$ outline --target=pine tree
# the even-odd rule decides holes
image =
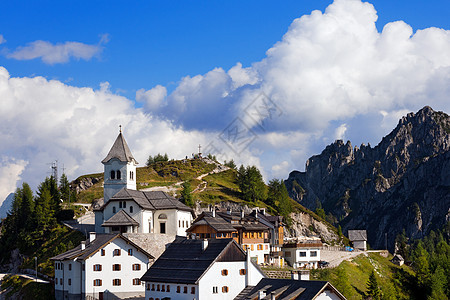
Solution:
[[[447,279],[444,273],[444,269],[439,265],[434,272],[431,277],[431,295],[428,299],[444,300],[448,298],[445,293],[445,287],[447,286],[447,282],[448,278]]]
[[[277,179],[273,179],[269,182],[268,189],[268,194],[266,202],[277,210],[279,214],[287,218],[292,211],[291,201],[288,194],[286,187],[283,181]]]
[[[378,283],[374,270],[372,270],[372,271],[367,282],[367,286],[366,299],[376,300],[380,300],[381,298],[381,293],[379,288]]]
[[[194,206],[194,203],[192,195],[192,188],[190,183],[186,181],[182,184],[183,189],[181,193],[182,200],[185,205],[192,207]]]
[[[70,195],[70,185],[67,176],[63,173],[60,179],[60,189],[61,199],[64,201],[69,201]]]
[[[242,194],[242,198],[247,201],[257,202],[258,200],[263,201],[266,199],[266,187],[263,180],[262,176],[260,172],[256,166],[249,166],[245,168],[241,165],[238,172],[238,184],[241,190]]]

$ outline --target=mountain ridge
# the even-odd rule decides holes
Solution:
[[[285,183],[292,198],[306,207],[313,210],[322,206],[326,212],[333,215],[344,231],[351,229],[367,229],[369,234],[369,244],[380,249],[385,246],[385,233],[389,242],[388,248],[393,249],[395,236],[404,229],[410,238],[419,238],[433,229],[439,228],[449,219],[450,191],[450,117],[443,112],[436,112],[430,106],[425,106],[415,114],[411,113],[401,118],[397,126],[374,147],[362,145],[353,148],[349,140],[345,143],[340,139],[326,147],[321,154],[313,156],[306,162],[305,172],[292,171]]]

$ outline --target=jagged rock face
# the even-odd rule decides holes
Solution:
[[[71,189],[75,189],[78,194],[81,191],[87,190],[95,184],[103,180],[103,176],[99,176],[101,177],[87,177],[79,178],[71,183]]]
[[[345,234],[348,229],[368,229],[369,244],[377,248],[384,248],[386,232],[388,240],[388,246],[392,249],[395,236],[404,229],[409,237],[418,238],[434,229],[440,228],[445,223],[450,204],[450,117],[442,112],[435,112],[429,107],[425,107],[416,114],[411,113],[401,119],[395,129],[374,148],[365,145],[353,148],[350,142],[344,143],[340,140],[326,147],[322,154],[311,157],[307,162],[305,172],[293,171],[285,182],[291,197],[313,211],[320,202],[326,212],[331,212],[339,221]]]

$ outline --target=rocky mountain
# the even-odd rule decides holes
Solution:
[[[415,113],[410,113],[401,119],[396,128],[375,147],[367,146],[353,147],[349,141],[345,144],[341,139],[326,147],[320,155],[313,156],[307,161],[305,172],[293,171],[285,182],[291,197],[313,211],[320,205],[327,213],[331,213],[342,227],[344,234],[350,229],[366,229],[368,233],[368,242],[374,248],[384,248],[386,237],[388,242],[388,249],[393,250],[396,235],[404,229],[409,238],[420,238],[431,230],[441,228],[450,218],[450,118],[446,113],[435,111],[428,106]]]

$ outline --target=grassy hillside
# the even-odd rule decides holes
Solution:
[[[319,280],[325,280],[330,282],[349,299],[365,299],[364,294],[367,290],[367,283],[372,270],[375,270],[376,277],[383,296],[382,299],[410,299],[413,294],[413,271],[407,266],[397,266],[390,262],[391,256],[386,258],[377,253],[368,253],[368,255],[360,255],[349,261],[343,261],[337,268],[329,269],[320,269],[312,271],[312,278]]]

